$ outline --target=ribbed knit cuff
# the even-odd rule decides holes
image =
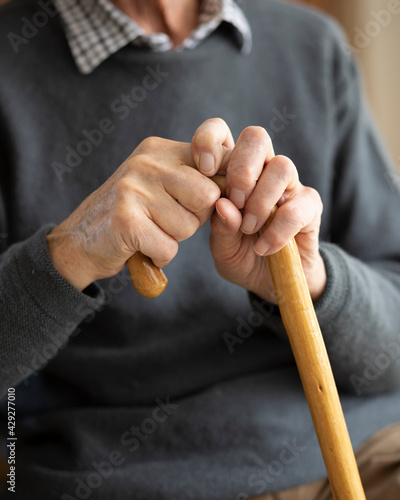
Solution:
[[[333,244],[323,242],[320,245],[320,252],[325,264],[327,275],[327,284],[324,292],[322,296],[314,306],[322,331],[324,326],[332,323],[343,311],[347,307],[350,289],[349,276],[345,257],[339,247]]]
[[[0,317],[0,350],[2,354],[2,362],[0,368],[0,397],[5,394],[7,387],[13,387],[32,373],[44,367],[48,361],[56,356],[58,351],[63,347],[81,322],[94,313],[105,301],[104,294],[96,284],[87,289],[88,293],[78,291],[62,277],[54,267],[47,248],[46,236],[54,225],[46,225],[31,237],[24,241],[10,246],[0,259],[0,309],[2,313]]]
[[[13,257],[10,264],[15,270],[15,275],[20,282],[23,289],[38,308],[59,325],[63,325],[67,322],[79,324],[91,313],[100,307],[104,300],[104,293],[95,283],[88,287],[87,293],[80,292],[64,279],[55,268],[48,251],[46,236],[55,225],[46,225],[26,241],[20,244],[19,251],[13,252]]]

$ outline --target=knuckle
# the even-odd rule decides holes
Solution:
[[[271,139],[266,129],[260,126],[248,126],[243,130],[242,134],[248,139],[252,141],[263,142],[271,142]]]
[[[168,242],[161,246],[159,254],[159,260],[164,261],[171,261],[176,255],[178,251],[178,244],[176,241],[170,240]]]
[[[278,155],[274,157],[274,166],[277,177],[284,182],[288,182],[292,178],[298,179],[298,173],[297,169],[292,161],[287,157],[283,155]]]
[[[249,190],[253,190],[257,183],[257,176],[254,171],[253,165],[247,162],[241,164],[239,168],[231,169],[229,173],[230,174],[228,183],[232,187],[238,187],[242,189]]]
[[[271,247],[276,251],[277,251],[285,246],[287,242],[282,236],[279,232],[273,231],[271,235],[270,241],[272,242]]]
[[[281,162],[276,162],[274,165],[274,173],[275,181],[277,184],[282,185],[286,187],[288,182],[289,176],[287,171],[284,167]]]
[[[164,139],[154,136],[150,136],[146,138],[140,143],[140,148],[143,150],[153,150],[159,148],[162,143]]]
[[[226,121],[219,117],[215,117],[213,118],[208,119],[203,123],[205,124],[213,126],[215,125],[219,127],[224,127],[228,128]]]
[[[260,214],[261,219],[262,218],[266,218],[266,216],[270,214],[273,208],[273,207],[266,197],[265,197],[254,200],[254,203],[250,204],[249,203],[248,210],[253,214]]]
[[[125,176],[123,177],[117,181],[115,188],[119,199],[123,201],[125,201],[128,196],[131,195],[134,188],[134,184],[133,180],[128,177]]]
[[[227,128],[227,124],[226,121],[219,117],[215,117],[208,120],[209,121],[218,125],[226,126]]]
[[[304,191],[305,195],[309,198],[317,208],[319,213],[322,213],[323,207],[323,205],[321,197],[318,191],[315,189],[311,187],[304,187]]]
[[[205,121],[197,130],[194,135],[192,139],[192,143],[197,147],[202,148],[211,149],[216,141],[219,143],[222,142],[222,137],[229,131],[229,127],[223,119],[219,118],[213,118]]]
[[[298,206],[291,205],[287,205],[282,207],[281,218],[282,223],[287,226],[296,227],[304,227],[305,223],[303,219],[303,214],[301,210]]]
[[[145,245],[147,239],[147,235],[144,229],[138,224],[131,220],[130,223],[130,232],[125,234],[128,236],[126,237],[131,243],[133,249],[141,251]]]
[[[213,133],[216,129],[221,129],[223,128],[228,129],[228,125],[222,118],[217,117],[211,118],[204,121],[196,131],[191,141],[198,143],[208,139]]]
[[[186,239],[190,237],[198,230],[200,223],[199,219],[195,216],[189,218],[191,219],[186,223],[185,228],[185,234],[183,239]]]
[[[207,150],[211,149],[212,144],[214,136],[213,132],[211,130],[202,128],[204,129],[199,129],[195,134],[192,139],[192,143],[196,149],[197,147],[198,149],[199,150]]]
[[[251,178],[255,176],[252,165],[246,163],[241,166],[241,169],[234,173],[235,177],[237,177],[240,182],[243,182],[247,184],[255,184],[257,180]]]
[[[191,203],[194,213],[202,212],[202,211],[211,209],[220,196],[220,191],[214,182],[207,178],[202,176],[201,180],[199,180],[198,187],[192,199]]]
[[[176,241],[182,241],[187,239],[193,235],[198,229],[200,224],[199,220],[196,216],[192,215],[192,216],[187,218],[187,220],[181,222],[176,228],[173,235],[172,235]]]
[[[274,157],[274,161],[280,168],[285,170],[289,170],[291,166],[290,164],[292,163],[290,159],[287,156],[279,154]]]
[[[206,180],[204,192],[202,197],[205,209],[206,208],[211,208],[219,198],[221,193],[220,190],[216,184],[212,181],[206,178],[205,180]]]
[[[150,163],[150,157],[147,153],[143,152],[138,152],[138,153],[132,156],[127,163],[127,169],[128,173],[133,173],[139,171],[142,167],[143,166],[149,163]]]
[[[134,175],[139,176],[143,180],[150,179],[154,180],[160,178],[161,173],[165,171],[165,166],[154,158],[150,153],[141,153],[134,156],[129,163],[128,170],[129,170],[129,174]],[[135,184],[138,183],[136,179]]]
[[[148,203],[148,194],[144,186],[133,178],[125,176],[118,181],[115,187],[115,194],[113,202],[114,210],[123,214],[127,214],[131,217],[137,216],[139,212],[143,212]]]
[[[261,212],[270,212],[275,205],[275,201],[273,199],[273,187],[270,183],[265,185],[257,184],[255,189],[253,193],[249,198],[246,204],[246,208],[254,213],[254,209]]]

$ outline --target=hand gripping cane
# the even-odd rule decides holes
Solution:
[[[281,315],[292,349],[306,396],[327,471],[333,495],[335,500],[365,500],[364,493],[344,417],[330,364],[303,270],[296,242],[294,237],[285,247],[276,253],[267,257],[270,270]],[[162,270],[155,267],[151,260],[138,251],[127,261],[133,283],[137,291],[145,297],[154,298],[161,294],[169,282]],[[225,195],[225,177],[216,175],[212,179],[220,187],[222,195]],[[271,222],[277,210],[276,206],[261,231],[265,230]]]

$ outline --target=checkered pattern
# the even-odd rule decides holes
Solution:
[[[62,19],[70,48],[79,70],[84,74],[89,74],[105,60],[120,49],[130,43],[140,46],[144,46],[154,51],[165,51],[172,50],[173,46],[169,36],[163,33],[148,34],[136,23],[108,0],[54,0]],[[209,35],[224,21],[229,23],[235,27],[238,33],[241,50],[246,53],[250,52],[252,40],[250,27],[242,11],[233,0],[202,0],[200,9],[199,26],[176,50],[192,49]]]

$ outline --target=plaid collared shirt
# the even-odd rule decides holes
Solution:
[[[145,46],[154,51],[166,51],[174,49],[171,40],[167,34],[163,33],[148,34],[135,22],[108,0],[54,0],[60,14],[72,54],[79,69],[84,74],[88,74],[95,70],[102,62],[128,44],[132,43],[138,46]],[[246,53],[250,52],[252,40],[251,30],[243,12],[233,0],[202,0],[200,8],[199,25],[183,42],[176,50],[191,49],[195,47],[218,27],[223,21],[229,23],[235,27],[238,34],[241,50]]]

